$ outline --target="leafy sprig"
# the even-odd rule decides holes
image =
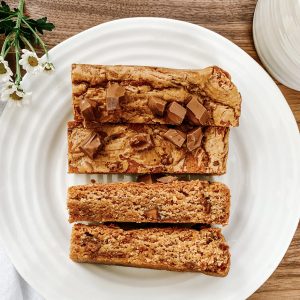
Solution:
[[[12,8],[5,2],[1,0],[0,11],[0,34],[6,36],[1,49],[0,62],[0,82],[6,82],[4,90],[2,88],[1,99],[9,99],[7,95],[11,96],[14,95],[15,100],[21,100],[24,98],[25,94],[21,85],[22,75],[20,65],[28,73],[37,73],[43,69],[47,71],[55,69],[53,65],[49,60],[48,50],[40,35],[43,35],[45,31],[52,31],[55,27],[53,23],[47,21],[47,17],[32,19],[24,14],[24,10],[25,0],[19,0],[19,4],[17,8]],[[11,49],[15,52],[16,68],[13,81],[10,74],[12,73],[5,58]],[[43,62],[36,54],[35,47],[40,47],[46,55],[46,61]]]

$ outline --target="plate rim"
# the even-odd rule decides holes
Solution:
[[[262,42],[266,40],[264,36],[260,34],[260,38],[258,38],[259,34],[258,36],[259,31],[257,30],[259,17],[258,16],[261,10],[261,2],[262,1],[258,0],[255,8],[252,23],[252,36],[256,51],[260,60],[268,72],[273,77],[282,84],[289,88],[294,90],[298,92],[300,92],[300,87],[295,85],[295,82],[289,82],[285,76],[285,75],[281,76],[279,70],[275,68],[270,64],[270,60],[277,58],[275,57],[267,57],[266,52],[263,51]],[[282,3],[277,1],[277,3],[281,4]],[[270,4],[269,2],[268,5]]]

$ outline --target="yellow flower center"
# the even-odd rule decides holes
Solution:
[[[51,71],[52,70],[50,66],[49,65],[45,65],[44,70],[47,71]]]
[[[0,74],[3,75],[1,74],[6,74],[7,72],[6,68],[5,67],[4,63],[0,63]]]
[[[44,71],[51,71],[55,68],[54,67],[52,63],[46,62],[44,65],[43,63]]]
[[[28,58],[28,62],[30,66],[35,67],[38,65],[38,61],[36,57],[30,56]]]
[[[16,92],[17,91],[13,92],[14,93],[10,94],[10,98],[15,101],[19,101],[23,99],[23,97],[18,95]]]

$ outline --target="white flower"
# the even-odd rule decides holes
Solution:
[[[51,72],[52,73],[55,69],[54,65],[53,64],[53,63],[46,61],[48,62],[45,62],[42,64],[43,70],[47,72]]]
[[[30,51],[26,49],[22,49],[22,53],[23,53],[19,62],[23,69],[30,74],[36,74],[40,73],[43,69],[42,65],[41,67],[41,62],[39,58],[37,56],[35,52]]]
[[[16,87],[14,83],[11,81],[9,81],[7,82],[1,86],[1,95],[9,92],[10,91],[14,91]]]
[[[8,65],[8,62],[4,60],[2,56],[0,56],[0,83],[2,83],[10,81],[11,77],[13,74],[11,70]]]
[[[22,88],[21,87],[16,85],[12,82],[7,82],[4,86],[1,91],[1,101],[6,102],[8,102],[8,105],[15,105],[19,107],[30,103],[31,96],[32,92],[24,92]]]

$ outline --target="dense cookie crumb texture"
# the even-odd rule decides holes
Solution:
[[[177,271],[182,271],[199,272],[215,276],[226,276],[229,270],[230,264],[230,256],[227,244],[220,230],[216,228],[206,228],[199,230],[183,228],[157,228],[135,229],[125,230],[115,226],[98,225],[94,226],[90,225],[76,224],[73,228],[71,242],[70,257],[73,261],[80,262],[121,265],[139,267]]]
[[[93,184],[69,187],[68,196],[69,222],[85,221],[98,222],[127,222],[176,223],[194,223],[217,224],[225,225],[228,223],[230,204],[230,193],[228,188],[222,183],[212,183],[205,181],[194,180],[190,181],[175,181],[163,183],[152,183],[148,184],[141,182],[133,182],[102,184]]]

